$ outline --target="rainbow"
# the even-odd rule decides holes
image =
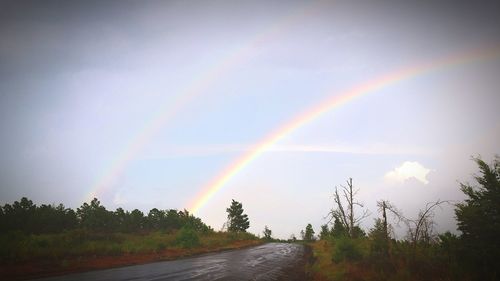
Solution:
[[[324,3],[317,2],[313,2],[305,6],[301,6],[277,21],[275,23],[256,35],[244,45],[237,49],[213,66],[208,69],[200,78],[194,80],[189,86],[167,102],[158,113],[151,118],[146,124],[125,147],[119,155],[112,161],[110,166],[102,176],[92,185],[91,190],[86,196],[85,201],[88,201],[95,197],[105,194],[128,165],[137,155],[150,141],[154,136],[158,134],[175,115],[189,104],[189,102],[195,99],[205,92],[214,84],[233,69],[247,60],[258,50],[258,47],[278,36],[298,23],[306,19],[316,12],[319,11]]]
[[[358,98],[378,91],[393,84],[425,74],[437,70],[476,61],[496,58],[500,53],[500,45],[494,45],[493,47],[477,49],[470,51],[457,53],[449,56],[405,67],[365,82],[359,84],[341,93],[333,93],[326,99],[314,106],[296,116],[263,139],[225,168],[221,173],[205,186],[195,199],[189,204],[188,210],[195,214],[199,212],[201,208],[207,204],[210,199],[236,175],[248,165],[281,139],[324,114]]]

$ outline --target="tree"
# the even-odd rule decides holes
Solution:
[[[13,216],[14,218],[12,222],[14,223],[14,229],[20,230],[26,233],[33,233],[32,224],[36,211],[37,207],[32,201],[25,197],[24,197],[19,201],[15,201],[13,205],[12,204],[13,210]]]
[[[2,208],[0,205],[0,232],[4,233],[10,231],[20,231],[29,234],[55,233],[76,228],[78,223],[76,214],[72,209],[66,208],[62,204],[56,205],[51,205],[43,204],[37,207],[32,201],[25,197],[24,197],[19,201],[15,201],[13,205],[5,204]]]
[[[334,225],[331,230],[331,233],[332,237],[336,238],[343,237],[347,236],[347,232],[343,225],[338,218],[335,218],[334,221]]]
[[[127,232],[128,230],[128,226],[127,226],[129,218],[130,213],[127,211],[126,213],[123,208],[119,207],[121,208],[117,208],[115,212],[113,214],[115,226],[115,230],[122,232]]]
[[[358,225],[357,225],[353,227],[351,238],[359,238],[366,237],[366,234],[364,230]]]
[[[321,230],[319,236],[320,240],[324,240],[329,239],[327,238],[331,236],[330,234],[331,234],[328,228],[328,226],[326,223],[325,225],[321,225]]]
[[[469,263],[472,264],[480,279],[484,280],[487,279],[493,280],[500,277],[500,173],[500,159],[497,155],[490,166],[478,157],[473,159],[479,167],[480,175],[473,175],[477,185],[473,185],[462,183],[460,184],[461,190],[468,198],[463,202],[456,205],[455,213],[458,223],[458,229],[462,232],[461,241],[469,259]]]
[[[137,232],[143,230],[145,222],[145,218],[143,212],[137,209],[135,209],[130,213],[129,218],[130,216],[130,231]]]
[[[308,224],[306,227],[304,234],[304,240],[307,241],[313,241],[314,239],[314,233],[315,233],[311,224]]]
[[[369,214],[367,210],[363,211],[362,215],[356,216],[354,212],[356,206],[363,208],[363,206],[360,202],[356,202],[354,198],[357,192],[353,190],[352,177],[347,182],[347,186],[341,186],[342,188],[343,197],[345,200],[345,202],[342,201],[336,186],[334,196],[334,201],[336,208],[332,209],[329,213],[327,217],[330,217],[330,223],[332,219],[338,220],[343,226],[350,238],[355,238],[358,233],[358,229],[354,229],[359,223],[362,219],[366,218]]]
[[[229,208],[226,209],[226,210],[228,214],[228,231],[233,232],[246,232],[246,229],[250,228],[249,227],[249,220],[247,215],[243,213],[242,203],[238,202],[233,199],[231,204]]]
[[[182,224],[180,216],[178,211],[174,209],[169,209],[168,211],[167,209],[165,216],[166,216],[165,220],[166,218],[165,226],[167,231],[171,231],[174,230],[179,229],[183,226],[180,225]]]
[[[405,220],[401,213],[401,211],[397,210],[395,206],[386,200],[377,201],[378,210],[382,213],[382,219],[376,219],[374,228],[370,232],[369,236],[374,241],[372,251],[385,257],[389,256],[389,247],[390,231],[391,227],[388,223],[387,217],[387,213],[389,213],[398,220],[398,224],[401,220]]]
[[[213,231],[211,228],[201,221],[201,219],[196,217],[188,212],[187,210],[183,210],[185,211],[180,211],[178,212],[180,220],[182,227],[186,227],[187,226],[198,232],[202,232],[207,233],[205,232]]]
[[[266,225],[263,232],[264,238],[266,240],[272,240],[272,232],[268,227],[267,225]]]
[[[41,206],[37,207],[34,216],[31,227],[32,229],[32,233],[53,233],[62,232],[63,230],[67,230],[74,229],[77,225],[77,220],[76,213],[71,209],[66,208],[61,204],[57,205],[59,206],[42,204]]]
[[[85,228],[93,230],[97,230],[101,231],[109,229],[113,214],[107,211],[104,206],[102,206],[97,198],[94,198],[89,204],[85,203],[79,208],[78,208],[76,213],[81,225]]]
[[[452,264],[452,263],[458,255],[459,242],[459,238],[454,234],[453,235],[450,231],[446,231],[445,233],[438,235],[439,239],[439,245],[445,256],[448,262],[448,264]]]
[[[414,252],[416,249],[417,243],[421,242],[425,245],[427,245],[434,241],[435,235],[433,232],[435,224],[433,220],[434,214],[434,210],[438,207],[445,203],[448,203],[448,201],[437,200],[436,202],[431,202],[427,203],[424,209],[420,210],[418,215],[416,219],[412,219],[404,218],[403,221],[407,224],[408,228],[408,235],[412,244]]]
[[[377,202],[377,206],[378,206],[380,211],[382,211],[382,216],[383,220],[377,220],[376,222],[375,229],[378,229],[382,231],[382,239],[385,240],[385,244],[387,244],[389,236],[388,230],[387,213],[387,209],[391,207],[389,203],[385,200],[382,200]],[[377,223],[381,224],[382,225],[377,225]],[[387,247],[385,250],[388,251]],[[382,226],[381,230],[380,226]]]
[[[375,223],[374,227],[370,231],[368,235],[372,242],[370,245],[370,249],[371,255],[377,258],[385,258],[389,256],[388,236],[387,233],[387,226],[383,220],[379,218],[375,219]]]
[[[164,228],[165,220],[165,212],[161,211],[156,208],[154,208],[149,211],[147,218],[149,227],[154,230],[158,230]]]

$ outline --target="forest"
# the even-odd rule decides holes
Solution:
[[[183,227],[188,227],[200,232],[207,232],[213,230],[201,221],[201,219],[189,214],[188,210],[180,211],[174,209],[164,210],[153,208],[145,215],[142,211],[135,209],[130,212],[118,207],[115,211],[108,211],[100,202],[96,197],[89,203],[84,203],[76,211],[70,208],[66,208],[63,204],[55,205],[49,205],[43,204],[39,206],[35,205],[32,201],[24,196],[20,201],[16,201],[12,204],[6,204],[0,208],[0,228],[3,233],[8,232],[17,231],[23,234],[41,234],[58,233],[78,229],[107,233],[116,232],[130,233],[152,231],[172,231],[177,230]]]

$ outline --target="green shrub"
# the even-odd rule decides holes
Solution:
[[[335,240],[334,244],[335,246],[332,256],[332,261],[336,262],[347,261],[359,261],[362,257],[362,253],[357,245],[355,240],[346,237],[342,237]]]
[[[200,243],[199,237],[195,230],[191,228],[187,227],[182,227],[179,231],[176,237],[176,244],[184,248],[192,248],[197,246],[201,244]]]

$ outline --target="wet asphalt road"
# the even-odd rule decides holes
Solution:
[[[276,243],[270,243],[259,246],[245,249],[228,251],[172,261],[158,262],[147,264],[73,274],[57,277],[37,279],[39,281],[44,280],[49,281],[75,280],[73,281],[90,280],[100,281],[109,280],[147,280],[151,281],[170,280],[303,280],[304,246],[296,244]]]

